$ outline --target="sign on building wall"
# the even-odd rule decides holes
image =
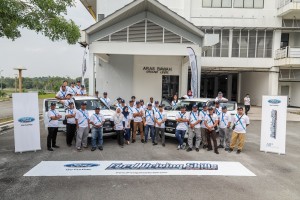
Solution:
[[[38,94],[36,93],[15,93],[12,95],[13,99],[13,110],[14,128],[14,132],[15,152],[21,152],[30,151],[41,150],[40,137],[39,111]]]
[[[280,154],[285,154],[286,138],[286,128],[287,106],[287,96],[263,96],[262,103],[262,114],[261,137],[260,151],[279,153]]]

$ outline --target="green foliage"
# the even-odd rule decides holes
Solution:
[[[0,90],[0,97],[5,97],[7,94],[3,91]]]
[[[80,31],[78,26],[71,20],[66,20],[62,14],[67,14],[67,7],[75,6],[75,0],[0,0],[0,37],[6,37],[13,40],[22,36],[18,28],[25,28],[36,31],[38,33],[42,33],[53,41],[60,40],[66,40],[70,44],[75,44],[78,40],[80,36]]]
[[[38,95],[45,95],[46,94],[44,90],[40,90],[38,93]]]

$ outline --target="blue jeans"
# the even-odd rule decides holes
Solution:
[[[185,137],[186,130],[177,130],[176,128],[175,134],[176,138],[179,143],[179,145],[182,145],[184,140],[184,135]]]
[[[98,145],[101,146],[103,145],[103,127],[99,128],[94,128],[93,126],[92,131],[92,147],[97,147],[97,137],[98,139]]]
[[[124,136],[126,141],[130,141],[131,131],[131,129],[130,128],[126,128],[125,131],[125,135]]]
[[[154,125],[146,125],[145,128],[145,132],[144,130],[145,134],[145,140],[147,143],[148,139],[148,134],[150,128],[150,136],[152,139],[153,144],[155,140],[155,130]]]

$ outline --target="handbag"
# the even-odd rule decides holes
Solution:
[[[65,117],[64,121],[63,119],[63,124],[66,125],[67,123],[67,118]]]
[[[213,123],[214,125],[214,122],[210,115],[208,113],[208,115]],[[218,128],[216,125],[214,128],[215,131],[219,129]]]

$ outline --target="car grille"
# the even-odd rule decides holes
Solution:
[[[113,132],[114,131],[113,128],[114,125],[113,122],[108,119],[106,119],[103,126],[103,132],[106,132],[104,133],[109,132]]]
[[[165,123],[166,129],[165,127],[165,132],[170,133],[176,134],[175,133],[175,131],[177,123],[175,120],[167,120]]]

